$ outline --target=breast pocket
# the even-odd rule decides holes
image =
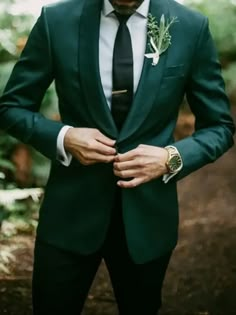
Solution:
[[[179,78],[183,78],[185,77],[184,64],[180,64],[182,65],[175,65],[167,67],[166,68],[163,75],[163,79],[170,79]]]
[[[171,106],[172,108],[177,107],[175,108],[180,107],[179,106],[182,101],[185,91],[186,85],[186,74],[184,64],[179,64],[181,65],[176,65],[170,66],[165,69],[163,74],[162,81],[159,93],[159,102],[165,104],[165,106]]]

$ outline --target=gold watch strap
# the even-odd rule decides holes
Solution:
[[[166,163],[166,165],[168,169],[169,173],[177,173],[182,169],[183,165],[183,161],[181,156],[178,150],[175,146],[166,146],[165,148],[168,152],[168,159]],[[170,170],[168,163],[173,156],[176,156],[177,154],[179,158],[181,162],[181,163],[180,167],[174,172]]]

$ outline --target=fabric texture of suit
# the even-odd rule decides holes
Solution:
[[[20,59],[14,69],[0,102],[0,127],[21,140],[32,145],[52,161],[51,170],[40,212],[40,220],[38,230],[38,238],[52,245],[84,254],[88,254],[97,250],[103,242],[109,224],[116,187],[116,180],[112,164],[98,164],[90,166],[84,166],[74,159],[67,169],[56,160],[56,144],[59,131],[65,125],[96,128],[109,137],[117,140],[118,152],[123,153],[134,148],[140,144],[159,146],[175,145],[181,154],[184,166],[180,173],[166,185],[160,178],[132,189],[122,189],[123,216],[129,250],[134,262],[145,263],[170,251],[176,246],[178,230],[178,206],[176,182],[190,173],[215,160],[232,146],[234,128],[214,45],[209,31],[207,18],[171,0],[151,0],[150,12],[159,20],[163,13],[167,19],[176,16],[179,20],[171,28],[172,43],[166,52],[161,55],[158,65],[153,68],[151,59],[145,58],[141,79],[131,108],[122,130],[118,133],[103,92],[99,72],[98,52],[99,24],[102,0],[70,0],[45,7],[31,33],[29,39]],[[175,142],[173,135],[180,106],[185,93],[196,119],[196,130],[193,135],[185,139]],[[38,113],[42,99],[47,88],[54,79],[58,96],[61,122],[50,121]]]

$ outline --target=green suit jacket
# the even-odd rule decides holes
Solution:
[[[156,67],[151,66],[152,60],[145,58],[141,79],[130,111],[122,130],[118,133],[105,99],[99,74],[98,51],[101,0],[70,0],[42,8],[41,15],[33,29],[23,52],[13,71],[4,93],[0,100],[0,127],[21,140],[32,145],[53,161],[43,203],[40,212],[40,220],[38,230],[38,238],[56,246],[85,254],[92,253],[100,247],[105,237],[111,214],[116,186],[112,164],[100,164],[85,166],[74,160],[67,169],[56,160],[56,144],[59,131],[66,124],[71,126],[96,128],[109,137],[116,139],[119,152],[127,152],[142,143],[162,147],[173,144],[177,147],[182,157],[184,166],[180,173],[166,185],[161,178],[152,181],[135,188],[122,191],[123,216],[130,254],[137,263],[142,263],[153,259],[173,249],[177,243],[178,221],[178,207],[176,181],[216,159],[232,146],[234,126],[230,116],[229,105],[220,71],[220,67],[209,30],[207,19],[200,14],[190,10],[172,0],[151,0],[150,12],[159,19],[163,13],[167,19],[174,16],[178,17],[178,22],[171,27],[172,43],[168,50],[161,55],[159,63]],[[173,136],[180,105],[185,94],[196,117],[196,130],[193,135],[175,143]],[[55,80],[61,117],[61,122],[50,121],[38,113],[41,102],[47,88]]]

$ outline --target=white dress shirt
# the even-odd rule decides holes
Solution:
[[[114,13],[114,9],[109,0],[104,0],[103,8],[101,12],[99,43],[99,62],[100,74],[102,85],[108,106],[111,107],[112,89],[112,76],[113,52],[115,40],[119,25],[119,22]],[[134,93],[136,92],[138,86],[142,71],[146,46],[147,32],[147,21],[149,10],[150,0],[144,0],[134,14],[128,19],[127,24],[131,37],[133,51]],[[72,156],[65,151],[63,143],[64,143],[64,136],[70,127],[65,125],[61,130],[58,136],[57,142],[58,156],[61,163],[65,166],[69,166],[71,162]],[[172,175],[163,176],[163,180],[166,182],[176,174],[170,174]]]
[[[114,13],[114,9],[109,0],[104,0],[104,4],[103,9],[101,12],[100,33],[99,44],[99,57],[100,73],[103,88],[107,101],[109,108],[111,104],[112,92],[112,75],[113,53],[116,35],[119,27],[119,22],[117,18]],[[131,37],[133,54],[133,70],[134,72],[133,77],[134,93],[136,92],[141,75],[142,70],[143,66],[145,50],[146,46],[147,30],[147,17],[149,12],[149,8],[150,0],[144,0],[143,2],[134,14],[128,19],[127,24]]]

